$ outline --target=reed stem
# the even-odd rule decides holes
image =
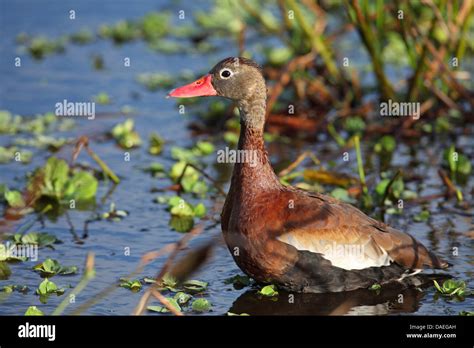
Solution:
[[[366,186],[365,172],[363,167],[363,163],[361,154],[360,145],[360,139],[359,135],[355,135],[353,139],[354,139],[354,143],[355,147],[357,160],[358,170],[360,180],[362,187],[363,193],[366,194],[368,193],[367,184]]]

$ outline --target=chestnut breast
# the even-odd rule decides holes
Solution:
[[[234,259],[238,266],[257,281],[268,282],[275,281],[297,262],[297,250],[293,247],[276,239],[278,235],[284,232],[285,211],[287,206],[287,198],[284,192],[279,189],[262,190],[245,189],[245,185],[238,190],[230,190],[222,215],[222,228],[225,240]]]

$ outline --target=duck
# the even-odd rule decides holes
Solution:
[[[264,130],[266,115],[267,88],[261,67],[252,60],[241,57],[228,57],[219,62],[203,77],[189,84],[176,88],[169,92],[168,97],[183,98],[217,96],[234,101],[239,109],[241,126],[238,147],[239,152],[248,153],[253,160],[235,163],[229,189],[221,215],[221,227],[226,244],[235,262],[243,272],[260,284],[272,284],[287,291],[302,293],[327,293],[348,291],[396,282],[406,287],[419,285],[421,281],[417,275],[425,270],[446,269],[450,264],[437,256],[411,235],[372,218],[354,206],[326,195],[282,184],[272,168],[264,142]]]

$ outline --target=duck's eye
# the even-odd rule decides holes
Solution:
[[[220,74],[221,78],[226,79],[227,79],[233,75],[231,74],[233,74],[231,70],[227,69],[222,69],[224,70],[221,70]]]

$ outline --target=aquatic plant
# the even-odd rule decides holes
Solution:
[[[112,136],[116,141],[119,146],[125,149],[130,149],[141,145],[142,141],[138,133],[134,129],[134,123],[133,119],[127,119],[127,120],[114,126],[114,127],[111,131]]]

